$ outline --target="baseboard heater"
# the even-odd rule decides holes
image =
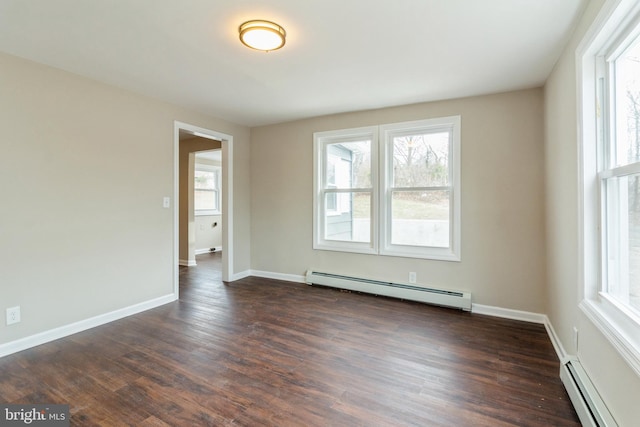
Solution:
[[[617,427],[618,425],[613,418],[588,377],[581,364],[577,359],[571,358],[561,364],[560,372],[560,376],[575,409],[583,426],[604,427]]]
[[[432,288],[421,287],[405,284],[388,282],[341,275],[308,270],[306,276],[306,283],[310,285],[314,284],[348,290],[403,299],[456,308],[468,311],[471,311],[471,294],[469,293]]]

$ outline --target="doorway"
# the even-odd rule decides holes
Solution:
[[[220,205],[220,221],[213,221],[211,226],[216,223],[215,228],[220,227],[222,254],[221,260],[222,280],[228,282],[233,275],[233,182],[233,136],[176,121],[174,125],[174,199],[177,203],[174,203],[174,293],[177,299],[179,295],[179,265],[191,260],[195,261],[195,227],[196,227],[193,203],[188,203],[188,210],[181,209],[188,198],[188,190],[181,189],[180,182],[180,153],[181,143],[196,138],[201,139],[202,147],[217,148],[220,153],[220,170],[219,183],[221,196]],[[195,152],[202,151],[197,149],[197,142],[195,151],[189,154],[189,161],[195,165]],[[184,238],[185,223],[180,223],[186,221],[187,238]],[[191,179],[191,188],[193,191],[193,179]],[[187,248],[185,257],[185,243]]]

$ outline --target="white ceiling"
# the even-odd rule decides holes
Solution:
[[[39,62],[247,126],[261,125],[320,115],[536,87],[544,84],[587,0],[243,0],[0,0],[0,51]],[[275,21],[287,30],[287,42],[282,50],[266,53],[250,50],[239,42],[237,28],[244,21],[256,18]]]

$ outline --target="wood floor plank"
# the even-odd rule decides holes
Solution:
[[[331,426],[580,426],[558,376],[559,363],[543,325],[506,320],[411,302],[253,277],[226,284],[220,281],[220,253],[199,255],[197,267],[180,267],[180,300],[158,308],[0,359],[0,400],[9,403],[69,403],[74,426]]]

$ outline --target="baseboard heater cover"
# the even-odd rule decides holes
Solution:
[[[421,287],[408,284],[396,283],[348,276],[309,270],[306,275],[306,283],[310,285],[314,284],[384,296],[462,309],[466,311],[471,311],[471,293],[431,288]]]
[[[560,376],[578,416],[583,426],[604,427],[616,427],[618,426],[593,385],[590,380],[580,362],[574,358],[569,358],[562,363],[560,370]]]

